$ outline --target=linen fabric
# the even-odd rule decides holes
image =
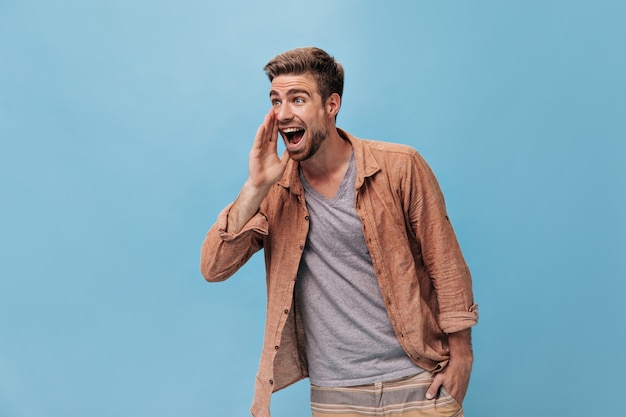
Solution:
[[[352,145],[357,169],[355,210],[363,224],[363,231],[390,320],[399,343],[414,363],[422,369],[438,372],[449,362],[448,333],[460,331],[476,324],[478,317],[477,306],[474,302],[470,274],[446,212],[443,195],[430,168],[416,150],[404,145],[358,139],[338,128],[339,134]],[[290,160],[282,179],[270,189],[257,214],[236,234],[226,232],[228,213],[232,204],[225,208],[207,234],[201,250],[201,271],[207,281],[221,281],[230,277],[257,251],[264,249],[267,290],[267,308],[264,341],[251,411],[253,417],[269,417],[270,394],[308,376],[302,321],[294,301],[294,286],[309,227],[307,210],[297,162]]]

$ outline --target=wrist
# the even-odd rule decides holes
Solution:
[[[269,191],[272,185],[258,184],[250,178],[247,178],[243,186],[242,192],[247,192],[247,194],[252,195],[265,196]]]
[[[473,353],[471,339],[471,329],[469,328],[457,332],[448,334],[449,349],[451,360],[454,358],[454,362],[463,362],[471,364],[473,361]]]

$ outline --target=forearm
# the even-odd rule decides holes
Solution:
[[[466,328],[466,329],[456,332],[448,334],[448,338],[450,354],[450,362],[454,362],[454,364],[463,365],[471,369],[473,361],[473,354],[471,338],[471,328]]]
[[[202,247],[201,260],[201,270],[205,278],[209,281],[218,281],[226,279],[237,271],[254,253],[263,247],[263,236],[269,233],[268,217],[260,215],[256,216],[264,199],[268,194],[273,184],[279,181],[285,171],[289,158],[286,149],[281,159],[277,153],[277,145],[278,125],[274,111],[271,108],[258,130],[249,156],[248,177],[234,203],[223,210],[218,217],[218,220],[208,233]]]
[[[249,158],[248,177],[237,199],[233,205],[229,214],[226,229],[227,233],[238,234],[248,222],[258,211],[261,203],[268,193],[272,185],[279,181],[285,170],[289,159],[287,150],[284,151],[282,159],[278,157],[277,148],[278,123],[274,112],[271,108],[264,120],[263,124],[258,128]]]
[[[271,186],[267,186],[255,187],[247,180],[240,193],[228,214],[226,230],[227,233],[235,234],[239,233],[248,222],[258,211],[261,203],[267,194]]]

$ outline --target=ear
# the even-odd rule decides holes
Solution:
[[[341,106],[341,98],[338,93],[333,93],[328,97],[326,101],[325,106],[326,111],[329,116],[335,118],[337,115]]]

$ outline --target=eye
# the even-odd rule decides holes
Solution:
[[[303,98],[301,97],[297,97],[294,99],[294,103],[299,104],[303,104],[305,102]]]
[[[280,101],[276,99],[272,99],[271,102],[272,106],[275,107],[279,105],[280,103]]]

